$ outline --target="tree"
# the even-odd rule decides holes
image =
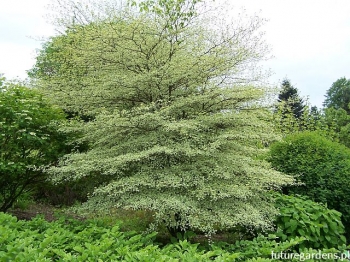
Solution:
[[[276,129],[276,133],[281,133],[285,136],[290,134],[307,131],[317,131],[320,133],[324,133],[325,136],[336,137],[333,131],[334,127],[333,125],[328,125],[328,123],[323,112],[315,107],[311,107],[309,110],[309,105],[305,105],[303,113],[300,118],[296,118],[290,106],[288,106],[282,101],[277,107],[274,113],[274,122]]]
[[[278,96],[278,103],[283,103],[283,109],[284,109],[282,113],[286,113],[289,111],[291,111],[294,117],[298,119],[302,117],[304,111],[306,106],[303,100],[299,95],[297,88],[291,85],[291,83],[289,79],[284,79],[282,82],[282,88]]]
[[[338,141],[348,147],[350,146],[350,141],[349,137],[350,131],[350,110],[349,106],[350,100],[350,81],[344,77],[339,79],[333,83],[331,88],[327,90],[326,97],[324,104],[325,107],[324,114],[325,121],[330,128],[333,132],[333,137]]]
[[[332,141],[314,132],[302,132],[304,133],[293,134],[286,137],[284,141],[273,144],[270,149],[270,155],[269,160],[276,169],[287,174],[295,176],[298,182],[304,183],[302,185],[288,186],[284,188],[285,193],[305,195],[309,197],[314,201],[327,204],[328,208],[336,209],[343,214],[342,219],[346,229],[350,227],[350,214],[349,210],[350,204],[350,161],[350,150],[341,144]]]
[[[62,111],[57,108],[53,107],[46,101],[42,97],[37,91],[29,89],[18,84],[13,84],[5,83],[0,88],[0,211],[5,211],[10,208],[16,199],[25,192],[32,190],[37,183],[45,181],[46,176],[40,168],[58,160],[57,159],[63,153],[65,148],[63,134],[57,133],[57,121],[61,121],[64,117]]]
[[[37,84],[60,105],[73,111],[86,112],[94,115],[94,120],[82,124],[79,130],[84,133],[83,140],[88,142],[91,149],[85,153],[73,153],[65,156],[57,166],[51,168],[52,179],[57,182],[87,178],[94,178],[96,187],[89,200],[90,207],[99,209],[114,207],[149,210],[154,214],[156,223],[164,223],[173,232],[192,228],[209,234],[215,232],[216,228],[232,228],[240,226],[268,229],[277,211],[266,192],[292,182],[291,178],[271,169],[269,164],[256,158],[259,152],[264,150],[263,144],[275,139],[270,123],[271,115],[259,102],[264,98],[264,89],[251,85],[262,76],[251,74],[258,62],[265,58],[266,52],[263,42],[257,32],[261,24],[259,18],[253,18],[248,25],[228,26],[219,31],[212,22],[212,28],[203,25],[203,20],[179,16],[175,20],[172,13],[159,12],[151,6],[141,6],[144,13],[135,15],[124,13],[81,25],[76,24],[67,30],[65,34],[52,39],[57,51],[52,58],[59,66],[59,70],[52,75],[37,78]],[[172,1],[173,7],[166,6],[171,2],[158,0],[157,3],[167,11],[181,8],[197,1]]]
[[[63,34],[50,40],[39,54],[36,65],[31,72],[37,83],[48,96],[65,110],[93,114],[100,112],[102,107],[110,112],[116,108],[125,109],[158,101],[167,101],[177,96],[186,96],[186,92],[190,93],[198,87],[199,82],[204,90],[214,83],[221,86],[232,86],[233,84],[252,83],[262,79],[261,70],[257,72],[259,62],[267,58],[269,50],[259,34],[263,21],[257,17],[253,17],[247,24],[239,23],[222,28],[211,20],[211,28],[206,27],[202,17],[198,15],[196,19],[189,19],[187,14],[182,20],[181,16],[176,19],[177,28],[171,28],[174,17],[146,11],[141,15],[136,15],[127,9],[111,11],[107,19],[105,14],[98,18],[87,18],[79,24],[80,19],[69,25],[70,18],[64,23],[66,28]],[[177,9],[199,1],[179,1],[173,1]],[[168,1],[156,1],[161,7],[165,5],[165,11],[169,10]],[[76,4],[72,11],[72,15],[83,12]]]
[[[324,104],[325,107],[330,108],[332,107],[336,109],[341,109],[345,110],[349,115],[350,111],[349,105],[350,101],[350,80],[348,80],[344,77],[342,77],[332,84],[331,88],[328,89],[326,94],[325,96],[326,98]]]
[[[329,133],[329,137],[340,143],[341,143],[348,147],[350,146],[349,134],[350,124],[350,115],[343,109],[342,108],[338,109],[332,107],[330,108],[326,108],[324,109],[323,120],[328,127],[330,131]]]
[[[319,121],[317,121],[314,114],[307,103],[300,97],[297,88],[293,87],[289,79],[284,79],[282,82],[282,88],[278,96],[277,103],[275,107],[274,116],[275,124],[277,128],[277,132],[282,132],[282,134],[288,134],[305,130],[313,130],[319,128]]]

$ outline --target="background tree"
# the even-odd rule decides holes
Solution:
[[[50,105],[38,92],[19,85],[5,83],[0,89],[0,211],[5,211],[11,207],[14,202],[20,195],[33,189],[33,186],[44,181],[47,177],[40,168],[47,165],[57,160],[60,155],[65,152],[64,135],[57,132],[57,121],[63,120],[64,116],[61,110]]]
[[[287,134],[304,130],[308,128],[312,128],[315,124],[314,118],[311,117],[309,107],[299,95],[298,90],[291,83],[289,79],[283,79],[280,92],[278,96],[276,107],[274,114],[275,123],[277,128],[277,132],[282,132],[283,134]]]
[[[298,90],[298,89],[293,86],[292,85],[289,79],[284,79],[282,82],[281,86],[282,88],[278,96],[278,103],[283,103],[283,107],[285,107],[285,113],[288,113],[288,111],[291,111],[294,117],[298,119],[302,117],[304,111],[306,106],[303,100],[300,96]],[[283,111],[282,114],[284,113]]]
[[[326,108],[324,109],[323,120],[327,126],[330,132],[329,133],[329,138],[330,138],[347,146],[348,147],[350,147],[350,115],[343,109],[342,108],[338,109],[332,107],[330,108]]]
[[[348,123],[348,119],[346,111],[342,109],[327,108],[325,109],[319,109],[315,106],[311,106],[306,99],[306,101],[299,96],[297,88],[293,87],[288,79],[285,79],[282,83],[282,89],[279,93],[276,108],[274,115],[276,128],[276,132],[281,132],[285,135],[306,131],[315,131],[330,139],[346,144],[348,139],[346,137],[347,132],[345,127]]]
[[[333,83],[332,87],[327,90],[326,98],[324,104],[325,107],[321,115],[321,119],[324,124],[328,130],[328,137],[345,145],[348,147],[350,146],[350,112],[349,108],[350,96],[350,82],[344,77],[339,79]]]
[[[258,62],[265,58],[267,50],[258,32],[262,21],[254,16],[250,23],[224,27],[219,30],[213,20],[209,28],[197,14],[192,19],[178,11],[198,1],[155,1],[164,11],[159,12],[146,1],[141,7],[143,14],[115,13],[107,18],[93,21],[88,24],[72,24],[64,34],[51,40],[57,51],[50,53],[49,60],[59,65],[58,70],[52,75],[45,73],[36,80],[41,89],[65,109],[94,115],[94,120],[76,127],[84,133],[82,140],[87,141],[91,149],[85,153],[73,153],[65,156],[58,165],[50,170],[55,182],[61,182],[89,178],[95,182],[95,189],[89,200],[90,207],[99,209],[114,207],[148,210],[154,214],[156,223],[163,223],[174,232],[191,228],[212,234],[217,228],[231,228],[242,226],[265,229],[270,227],[276,210],[266,192],[292,182],[291,178],[271,169],[269,164],[256,158],[262,148],[262,144],[274,139],[269,121],[272,115],[258,103],[264,98],[264,89],[251,85],[262,76],[252,74]]]
[[[342,109],[346,111],[349,115],[350,111],[349,105],[350,101],[350,81],[348,80],[344,77],[342,77],[332,84],[331,88],[328,89],[325,97],[326,97],[324,104],[325,107],[328,108]]]

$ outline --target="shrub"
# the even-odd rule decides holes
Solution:
[[[273,167],[282,172],[295,176],[298,182],[302,182],[302,185],[286,186],[283,191],[288,194],[298,194],[308,196],[311,200],[327,204],[328,208],[336,209],[343,214],[342,220],[346,228],[350,228],[350,149],[338,143],[332,141],[313,132],[304,132],[293,134],[286,137],[284,141],[273,144],[270,149],[269,160]]]
[[[12,207],[18,197],[33,189],[37,185],[43,182],[48,177],[42,172],[42,168],[55,162],[62,154],[67,152],[68,148],[66,144],[66,135],[58,131],[58,123],[64,122],[64,115],[61,110],[53,106],[46,100],[35,90],[24,87],[18,84],[7,84],[0,87],[0,210],[5,211]]]
[[[316,203],[304,197],[298,196],[276,195],[276,205],[280,211],[280,215],[276,218],[277,232],[277,236],[281,238],[281,241],[291,240],[300,237],[304,237],[306,240],[299,244],[299,249],[301,250],[307,248],[319,249],[324,248],[338,248],[345,244],[346,240],[343,234],[345,232],[344,227],[341,221],[341,213],[335,210],[327,209],[324,205]]]

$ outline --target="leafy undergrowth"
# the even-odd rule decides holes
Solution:
[[[147,231],[150,225],[153,221],[153,214],[147,211],[139,210],[112,209],[108,214],[101,213],[103,212],[89,213],[88,215],[84,214],[69,212],[65,213],[70,215],[77,214],[89,220],[97,220],[107,225],[111,226],[115,225],[117,220],[121,232],[135,231],[139,233]]]
[[[304,240],[304,238],[298,238],[280,243],[276,241],[274,236],[265,237],[260,236],[251,241],[245,240],[233,244],[221,243],[213,244],[207,247],[191,243],[186,240],[180,240],[171,244],[161,247],[155,242],[156,233],[146,234],[139,234],[135,232],[121,232],[118,225],[110,226],[103,221],[93,220],[82,221],[62,218],[58,220],[50,222],[41,217],[37,217],[29,221],[22,221],[8,214],[0,213],[0,261],[128,261],[271,261],[271,251],[277,252],[289,252]],[[334,252],[338,250],[327,250]],[[319,252],[315,250],[311,252]]]
[[[209,251],[199,250],[197,245],[191,244],[185,240],[175,244],[168,245],[161,249],[153,242],[155,237],[156,233],[143,235],[132,232],[125,233],[120,232],[118,224],[112,227],[106,227],[105,224],[98,221],[87,221],[67,220],[61,219],[52,222],[48,222],[42,218],[38,217],[30,221],[17,221],[16,217],[1,213],[0,216],[0,231],[2,236],[0,239],[0,258],[6,261],[207,261],[213,259],[219,261],[234,260],[240,254],[233,254],[220,249]]]

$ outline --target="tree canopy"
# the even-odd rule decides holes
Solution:
[[[264,145],[274,139],[270,111],[264,108],[264,88],[252,85],[263,76],[256,70],[259,62],[265,59],[268,51],[259,32],[262,20],[254,16],[247,24],[236,24],[217,27],[213,20],[211,27],[204,23],[205,17],[186,15],[175,18],[169,10],[177,11],[189,4],[194,11],[196,1],[167,1],[144,1],[140,6],[142,13],[123,12],[110,14],[86,24],[72,24],[64,34],[51,39],[40,53],[32,75],[40,89],[66,110],[93,115],[93,120],[74,127],[83,132],[82,140],[89,143],[90,150],[84,153],[74,152],[64,157],[57,166],[50,169],[54,182],[94,178],[95,188],[88,203],[93,208],[106,208],[117,207],[148,210],[154,213],[156,223],[165,223],[170,229],[185,230],[190,228],[212,233],[218,228],[231,228],[242,226],[265,229],[270,227],[276,210],[266,192],[292,182],[291,178],[271,169],[268,163],[258,159],[259,152],[264,151]],[[155,2],[166,8],[158,11]]]
[[[332,85],[327,91],[326,95],[325,96],[326,98],[324,102],[324,106],[328,108],[332,107],[336,109],[341,109],[345,110],[349,115],[350,111],[349,105],[350,101],[350,81],[345,78],[345,77],[341,77],[343,78],[340,78],[335,82]]]
[[[171,23],[175,23],[172,16],[163,16],[147,12],[137,15],[124,9],[114,11],[111,17],[79,24],[75,23],[68,26],[63,34],[53,38],[45,44],[38,57],[35,67],[31,70],[31,74],[37,81],[38,87],[43,80],[42,89],[59,105],[67,110],[94,114],[102,108],[112,111],[116,108],[127,109],[143,104],[162,101],[167,102],[177,97],[207,89],[214,84],[222,87],[261,80],[262,76],[257,64],[268,56],[268,48],[261,37],[259,32],[263,22],[260,18],[254,17],[246,24],[241,23],[222,26],[212,20],[211,28],[206,25],[200,16],[187,23],[181,23],[173,29],[168,27]],[[176,5],[186,6],[194,1],[174,1]]]

